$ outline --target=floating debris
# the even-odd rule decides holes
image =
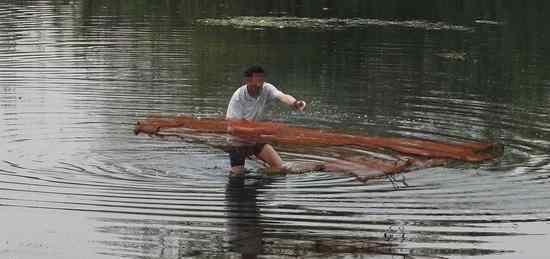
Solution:
[[[496,25],[502,25],[503,23],[501,22],[489,20],[475,20],[474,22],[478,24]]]
[[[452,25],[441,22],[430,22],[422,20],[393,21],[374,19],[352,18],[347,19],[333,18],[311,18],[289,17],[277,17],[265,16],[261,17],[249,16],[239,16],[241,17],[223,18],[225,19],[209,18],[196,20],[197,24],[213,26],[229,26],[241,29],[276,28],[278,29],[287,28],[312,29],[317,30],[340,30],[350,28],[359,28],[371,26],[393,26],[419,29],[430,30],[449,30],[471,32],[475,29],[469,27],[458,25]]]
[[[445,59],[452,60],[461,61],[465,61],[466,57],[466,53],[464,52],[449,52],[447,53],[442,53],[434,54],[437,56]]]

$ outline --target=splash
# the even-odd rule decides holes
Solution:
[[[237,17],[220,19],[212,18],[199,19],[195,21],[199,24],[213,26],[229,26],[241,29],[254,29],[271,28],[278,29],[291,28],[321,30],[340,30],[350,28],[363,28],[371,26],[390,26],[429,30],[446,30],[472,32],[474,28],[458,25],[453,25],[440,22],[431,22],[422,20],[395,21],[374,19],[354,18],[343,19],[339,18],[312,18],[290,17],[277,17],[265,16],[261,17],[249,16],[241,16]]]
[[[173,136],[192,141],[200,141],[225,150],[231,146],[231,139],[237,139],[251,143],[266,143],[289,149],[306,148],[313,150],[317,147],[336,147],[332,151],[334,158],[327,161],[323,161],[297,165],[295,170],[290,167],[290,173],[296,172],[317,171],[348,173],[353,175],[362,181],[374,178],[420,169],[438,166],[443,166],[453,161],[459,161],[471,163],[478,163],[495,159],[501,155],[502,147],[493,143],[446,143],[416,139],[373,137],[340,133],[317,129],[290,126],[282,123],[241,121],[232,122],[222,119],[199,119],[188,116],[176,117],[151,117],[138,122],[135,129],[136,134],[142,133],[159,136]],[[350,155],[348,149],[355,149],[361,151],[361,155]]]

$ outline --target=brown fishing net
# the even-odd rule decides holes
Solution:
[[[341,172],[350,173],[362,180],[430,167],[445,165],[452,161],[472,162],[476,163],[494,159],[501,155],[502,147],[493,143],[445,143],[428,140],[397,138],[371,137],[362,135],[343,134],[324,130],[290,126],[285,124],[266,122],[251,122],[247,121],[229,122],[223,119],[199,119],[189,116],[168,117],[149,117],[137,123],[135,130],[136,134],[143,133],[160,136],[175,136],[188,140],[202,141],[217,147],[224,148],[231,145],[230,139],[235,138],[248,142],[267,143],[286,150],[307,149],[313,152],[322,153],[324,148],[330,148],[330,155],[333,159],[316,163],[309,163],[303,168],[295,171],[319,170],[329,172]]]

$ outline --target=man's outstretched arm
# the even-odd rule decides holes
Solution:
[[[290,107],[296,110],[303,112],[306,106],[306,102],[302,100],[298,100],[294,97],[290,95],[286,94],[282,94],[279,96],[279,100],[284,103],[288,105]]]

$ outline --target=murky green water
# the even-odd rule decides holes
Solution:
[[[546,258],[545,246],[550,240],[550,116],[550,30],[545,26],[550,5],[544,2],[512,3],[508,1],[346,1],[192,1],[4,1],[0,3],[0,224],[0,258],[93,258],[280,257],[363,257],[400,258],[408,255],[420,258]],[[364,185],[350,177],[321,173],[275,177],[254,174],[242,180],[227,177],[228,160],[224,152],[204,145],[132,135],[133,123],[151,113],[223,116],[231,93],[242,83],[241,70],[254,63],[265,65],[269,80],[283,90],[310,102],[307,114],[294,113],[282,107],[273,107],[274,120],[311,127],[321,127],[379,136],[396,136],[443,140],[491,140],[505,145],[504,155],[500,160],[476,166],[463,165],[406,173],[407,186],[382,179]],[[282,153],[288,161],[304,158],[304,151]],[[196,19],[221,19],[219,24],[196,23]],[[264,25],[250,16],[262,17]]]

